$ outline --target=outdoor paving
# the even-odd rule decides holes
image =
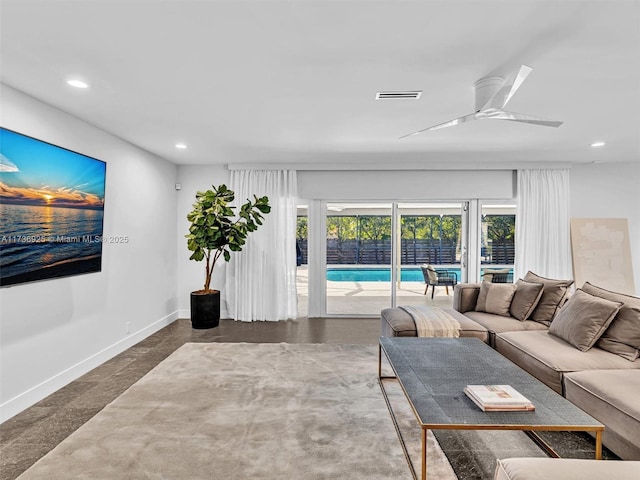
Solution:
[[[327,281],[327,315],[363,315],[379,317],[381,309],[391,307],[391,282],[343,282]],[[425,282],[401,282],[396,292],[396,305],[428,305],[451,308],[453,303],[453,288],[449,286],[449,295],[447,295],[445,287],[437,287],[433,300],[431,296],[431,288],[425,296]],[[297,277],[298,287],[298,307],[300,316],[307,316],[308,294],[308,278],[306,266],[298,267]]]

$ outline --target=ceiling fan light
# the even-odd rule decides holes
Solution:
[[[89,85],[85,82],[81,80],[77,79],[71,79],[67,81],[67,84],[76,88],[84,89],[88,88]]]

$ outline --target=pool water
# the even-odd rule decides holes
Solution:
[[[362,268],[352,269],[346,268],[344,269],[327,269],[327,280],[341,282],[391,282],[391,270],[388,268]],[[401,281],[410,282],[424,282],[424,278],[420,268],[403,268],[401,271]],[[456,269],[451,269],[455,271]]]
[[[327,268],[327,280],[339,282],[390,282],[391,274],[390,268],[373,267],[371,268]],[[424,282],[424,278],[420,267],[406,267],[401,269],[401,276],[400,280],[404,282]],[[456,273],[459,282],[461,275],[459,267],[443,268],[441,268]],[[484,268],[480,270],[483,272]],[[513,268],[511,272],[513,275]]]

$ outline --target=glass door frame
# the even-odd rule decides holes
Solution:
[[[481,240],[481,219],[480,215],[481,209],[481,203],[479,199],[471,199],[466,202],[466,212],[463,212],[463,218],[466,218],[467,225],[466,226],[467,241],[466,264],[465,274],[462,275],[461,282],[469,282],[473,283],[479,281],[480,277],[481,257],[480,255],[481,251],[480,238]]]

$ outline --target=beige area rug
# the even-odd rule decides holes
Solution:
[[[41,479],[181,479],[254,479],[408,480],[412,477],[377,380],[377,346],[321,344],[223,344],[185,344],[19,477],[20,480]],[[392,404],[398,404],[399,422],[410,444],[410,452],[419,452],[419,429],[398,388],[390,393]],[[457,478],[432,436],[428,449],[430,478],[442,480]]]

